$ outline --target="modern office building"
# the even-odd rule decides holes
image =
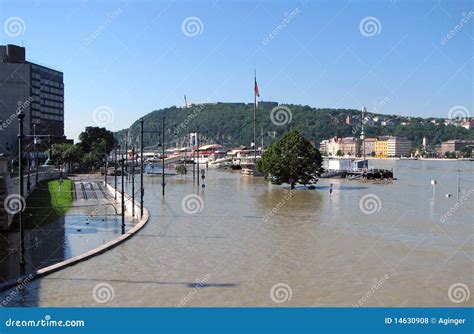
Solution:
[[[24,47],[13,45],[0,45],[0,154],[16,154],[17,148],[18,123],[16,115],[21,109],[25,114],[24,131],[26,135],[32,135],[35,127],[36,134],[52,135],[55,140],[61,140],[64,136],[64,93],[63,72],[32,63],[26,60]]]
[[[389,137],[387,140],[387,156],[390,157],[409,157],[412,145],[412,141],[405,138],[399,137]]]

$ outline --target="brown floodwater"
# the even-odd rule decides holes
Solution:
[[[473,232],[474,202],[474,163],[461,161],[428,161],[372,160],[369,164],[381,168],[393,168],[397,181],[382,183],[329,179],[320,180],[315,190],[301,189],[292,192],[287,186],[271,185],[262,178],[245,177],[231,171],[207,170],[204,188],[198,188],[190,175],[166,177],[166,198],[161,197],[161,177],[145,177],[145,204],[150,212],[150,221],[138,234],[121,245],[97,257],[30,283],[18,293],[7,291],[0,295],[0,300],[10,296],[8,306],[354,306],[473,306],[472,299],[452,295],[462,282],[464,292],[474,291],[474,255]],[[462,169],[459,201],[456,190],[458,169]],[[97,297],[98,288],[109,291]],[[431,180],[438,181],[434,187]]]

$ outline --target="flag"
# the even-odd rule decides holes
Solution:
[[[255,77],[255,87],[254,85],[255,95],[256,97],[260,97],[258,86],[256,79]]]

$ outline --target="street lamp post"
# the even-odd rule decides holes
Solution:
[[[142,117],[140,120],[141,127],[140,142],[141,149],[140,147],[140,218],[144,217],[143,216],[144,195],[143,174],[144,170],[143,169],[143,149],[144,149],[143,145],[144,125],[144,121]]]
[[[135,215],[135,149],[136,148],[132,147],[132,217],[136,216]]]
[[[117,172],[118,168],[117,163],[117,145],[115,145],[114,152],[114,157],[115,155],[114,162],[114,186],[115,192],[114,199],[117,200]]]
[[[165,117],[162,117],[162,192],[163,198],[165,195]]]
[[[35,161],[35,184],[38,185],[39,171],[39,166],[38,157],[37,146],[36,128],[36,124],[34,124],[33,127],[33,139],[34,143]]]
[[[48,144],[49,148],[48,158],[45,163],[45,165],[51,166],[54,165],[54,162],[52,158],[52,142],[53,136],[51,135],[47,135],[48,138],[49,136],[49,140]]]
[[[199,163],[199,125],[197,128],[196,138],[197,154],[197,184],[199,188],[200,182]]]
[[[25,274],[25,259],[24,236],[24,224],[23,220],[24,198],[24,184],[23,186],[24,179],[23,160],[22,162],[23,154],[23,145],[24,135],[23,131],[25,114],[21,111],[17,114],[19,125],[19,131],[18,135],[19,151],[18,155],[19,169],[19,192],[21,207],[20,205],[19,216],[20,238],[20,269],[22,274]]]
[[[108,159],[107,149],[107,145],[105,142],[105,149],[104,147],[105,152],[104,157],[104,187],[107,187],[107,177]]]
[[[121,224],[122,230],[122,234],[126,233],[125,232],[125,205],[124,186],[124,171],[123,173],[124,168],[124,164],[125,160],[123,156],[122,155],[121,164],[122,171],[121,176],[121,214],[122,226]]]
[[[125,137],[125,167],[127,174],[127,181],[128,179],[128,131],[127,134]]]

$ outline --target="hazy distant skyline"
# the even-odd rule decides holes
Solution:
[[[474,15],[472,1],[335,1],[331,2],[313,1],[235,1],[231,2],[213,1],[186,2],[176,1],[31,1],[4,1],[0,3],[2,44],[16,44],[25,46],[28,60],[63,71],[65,86],[65,125],[67,137],[75,139],[86,125],[103,125],[114,131],[127,127],[138,118],[156,109],[183,104],[184,93],[190,102],[252,102],[254,70],[256,67],[261,99],[324,108],[361,108],[364,104],[369,111],[425,117],[447,117],[450,109],[461,105],[473,116],[473,63]],[[97,110],[106,112],[103,119],[97,117]]]

